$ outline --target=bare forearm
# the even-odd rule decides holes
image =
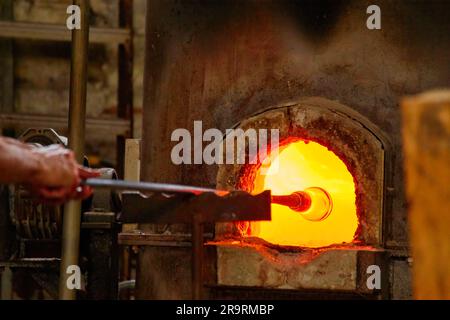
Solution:
[[[29,146],[14,139],[4,137],[0,137],[0,184],[22,184],[27,183],[34,177],[44,164],[38,155],[32,152],[30,146]]]
[[[79,185],[82,179],[99,176],[99,172],[80,166],[77,162],[73,152],[60,145],[55,144],[43,147],[34,147],[9,138],[0,137],[0,184],[24,184],[28,191],[38,199],[49,204],[59,204],[71,199],[84,199],[88,197],[92,194],[92,190],[88,187]]]

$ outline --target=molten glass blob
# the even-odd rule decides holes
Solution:
[[[329,194],[324,189],[317,187],[306,188],[306,191],[298,191],[288,195],[272,195],[272,203],[287,206],[292,210],[297,212],[306,219],[312,221],[321,221],[327,218],[331,212],[332,208],[332,200]]]
[[[322,221],[327,218],[330,214],[332,210],[332,200],[330,196],[324,189],[317,187],[309,187],[304,192],[309,195],[311,200],[311,204],[309,208],[300,214],[305,218],[310,221]]]
[[[260,169],[256,175],[254,190],[255,194],[264,190],[271,190],[274,198],[279,195],[289,195],[302,190],[310,199],[310,205],[303,208],[288,207],[289,205],[272,204],[272,221],[252,222],[249,235],[259,237],[273,244],[313,247],[319,247],[342,243],[349,243],[353,241],[358,225],[355,200],[355,186],[352,176],[343,162],[334,153],[318,143],[312,142],[297,141],[283,147],[276,156],[272,156],[269,168]]]

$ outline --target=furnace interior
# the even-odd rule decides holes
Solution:
[[[358,227],[358,219],[356,207],[355,185],[351,174],[343,161],[325,146],[313,141],[298,140],[286,144],[279,148],[279,152],[271,159],[269,169],[261,168],[257,171],[252,192],[257,193],[270,189],[273,195],[283,195],[313,187],[323,188],[330,196],[332,200],[332,206],[330,215],[321,221],[311,221],[304,218],[297,212],[287,207],[272,203],[272,221],[252,222],[248,232],[249,236],[256,236],[275,244],[308,247],[320,247],[344,243],[352,243]]]

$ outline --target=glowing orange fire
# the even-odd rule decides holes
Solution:
[[[252,236],[257,236],[273,244],[313,247],[320,247],[335,244],[352,242],[358,226],[358,220],[355,201],[355,185],[351,174],[344,163],[330,150],[318,143],[314,142],[297,141],[291,143],[280,149],[278,155],[271,160],[270,167],[264,172],[260,169],[256,175],[254,191],[256,193],[265,190],[271,190],[273,195],[284,195],[314,187],[320,187],[327,191],[333,201],[333,209],[327,218],[321,221],[311,221],[285,206],[272,204],[272,221],[252,223],[250,232]]]

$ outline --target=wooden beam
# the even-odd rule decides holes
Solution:
[[[117,141],[116,170],[119,177],[122,177],[124,173],[125,138],[129,138],[133,136],[133,62],[133,37],[131,36],[126,42],[119,44],[118,75],[118,93],[117,91],[118,105],[117,116],[122,119],[129,120],[130,127],[129,136],[118,136]],[[128,30],[133,30],[133,0],[119,0],[119,26]]]
[[[5,128],[17,128],[40,127],[45,127],[57,129],[67,129],[68,124],[67,117],[56,116],[38,115],[14,114],[0,114],[0,127]],[[86,121],[86,126],[87,130],[92,129],[116,135],[128,135],[130,128],[129,120],[119,119],[96,119],[88,118]]]
[[[428,92],[423,94],[406,98],[402,101],[403,123],[403,135],[409,222],[411,230],[410,234],[413,262],[413,293],[415,299],[450,299],[450,191],[449,187],[450,177],[450,90]]]
[[[71,33],[65,25],[34,23],[30,23],[7,21],[0,21],[0,37],[20,39],[48,40],[53,41],[71,41]],[[112,43],[119,44],[128,42],[130,39],[130,30],[125,28],[100,28],[92,27],[90,30],[89,41],[92,43]]]

